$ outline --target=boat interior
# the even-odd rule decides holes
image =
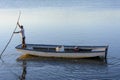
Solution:
[[[64,45],[64,51],[56,51],[57,46],[58,47],[61,48],[61,45],[50,45],[36,44],[27,44],[27,47],[24,49],[29,50],[39,51],[50,52],[62,52],[66,53],[64,52],[68,53],[69,51],[69,53],[82,52],[93,52],[100,51],[98,52],[102,51],[102,52],[106,50],[107,48],[107,46],[68,46]],[[21,46],[22,45],[19,45],[15,48],[18,49],[22,49]],[[62,46],[63,46],[63,45],[62,44]]]

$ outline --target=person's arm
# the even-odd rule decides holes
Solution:
[[[19,27],[21,26],[18,21],[17,24]]]
[[[15,33],[21,33],[19,31],[17,32],[12,32]]]

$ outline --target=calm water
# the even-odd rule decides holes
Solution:
[[[16,34],[13,38],[11,42],[2,56],[2,59],[0,63],[0,80],[20,80],[20,78],[25,78],[25,80],[119,80],[120,76],[120,53],[119,55],[120,49],[120,37],[119,39],[120,31],[120,21],[120,1],[118,0],[83,0],[33,0],[26,0],[28,1],[20,0],[0,0],[0,38],[1,36],[0,43],[0,51],[2,52],[12,33],[16,25],[17,20],[19,13],[20,9],[22,13],[21,15],[20,22],[22,25],[23,23],[26,33],[26,41],[27,43],[46,44],[58,44],[81,45],[109,45],[108,57],[107,61],[109,62],[106,64],[101,61],[97,60],[86,60],[88,59],[80,60],[54,60],[45,59],[30,61],[22,62],[24,61],[16,61],[16,59],[23,53],[20,53],[15,50],[15,46],[21,43],[20,36]],[[19,29],[18,27],[16,31],[20,30]]]

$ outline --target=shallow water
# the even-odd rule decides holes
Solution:
[[[9,0],[11,1],[3,0],[5,1],[0,0],[0,38],[1,36],[0,43],[0,51],[2,52],[12,33],[16,25],[17,20],[19,13],[20,9],[22,13],[21,15],[20,22],[22,25],[23,23],[26,33],[26,41],[27,43],[44,44],[50,44],[83,45],[109,45],[108,55],[107,60],[107,64],[101,61],[97,60],[86,59],[78,60],[62,60],[50,59],[30,60],[23,63],[23,61],[17,61],[15,60],[23,54],[21,53],[20,53],[15,50],[15,46],[16,46],[21,43],[21,40],[19,35],[14,35],[11,42],[2,56],[2,59],[0,63],[0,80],[20,80],[20,78],[24,78],[27,80],[82,80],[119,80],[120,61],[120,53],[119,55],[120,49],[120,39],[119,37],[120,33],[119,29],[120,22],[119,24],[120,18],[120,4],[119,0],[113,1],[115,0],[108,0],[104,1],[92,0],[91,1],[85,0],[69,0],[69,2],[66,0],[51,0],[53,1],[45,0],[46,1],[40,0],[35,0],[34,2],[31,0],[27,1],[27,2],[23,0]],[[20,30],[19,29],[18,27],[16,31]],[[18,3],[20,4],[22,5],[18,5]]]

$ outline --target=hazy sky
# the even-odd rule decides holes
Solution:
[[[100,26],[107,25],[119,25],[120,23],[119,24],[120,18],[120,10],[107,9],[103,10],[105,9],[99,10],[86,10],[75,8],[63,8],[65,9],[61,8],[43,8],[38,10],[36,9],[31,11],[31,9],[27,9],[21,10],[22,14],[20,21],[23,23],[28,23],[43,25],[74,25],[78,26],[76,25],[87,26],[93,26],[93,25],[97,26],[102,25]],[[18,9],[12,10],[12,9],[10,10],[0,10],[0,23],[1,21],[0,25],[7,23],[14,22],[16,21],[18,17],[19,9],[17,10]]]
[[[101,8],[120,8],[120,0],[26,0],[28,1],[24,0],[0,0],[0,8],[33,8],[48,7],[85,7],[90,8],[88,7]]]
[[[27,24],[31,23],[35,25],[46,25],[53,26],[63,25],[70,26],[68,25],[79,26],[105,26],[116,25],[120,25],[119,23],[120,19],[120,1],[118,0],[26,0],[28,1],[22,0],[0,0],[0,25],[5,25],[5,23],[9,23],[12,25],[16,21],[18,16],[19,10],[21,10],[22,14],[21,19],[20,19],[23,24]]]

